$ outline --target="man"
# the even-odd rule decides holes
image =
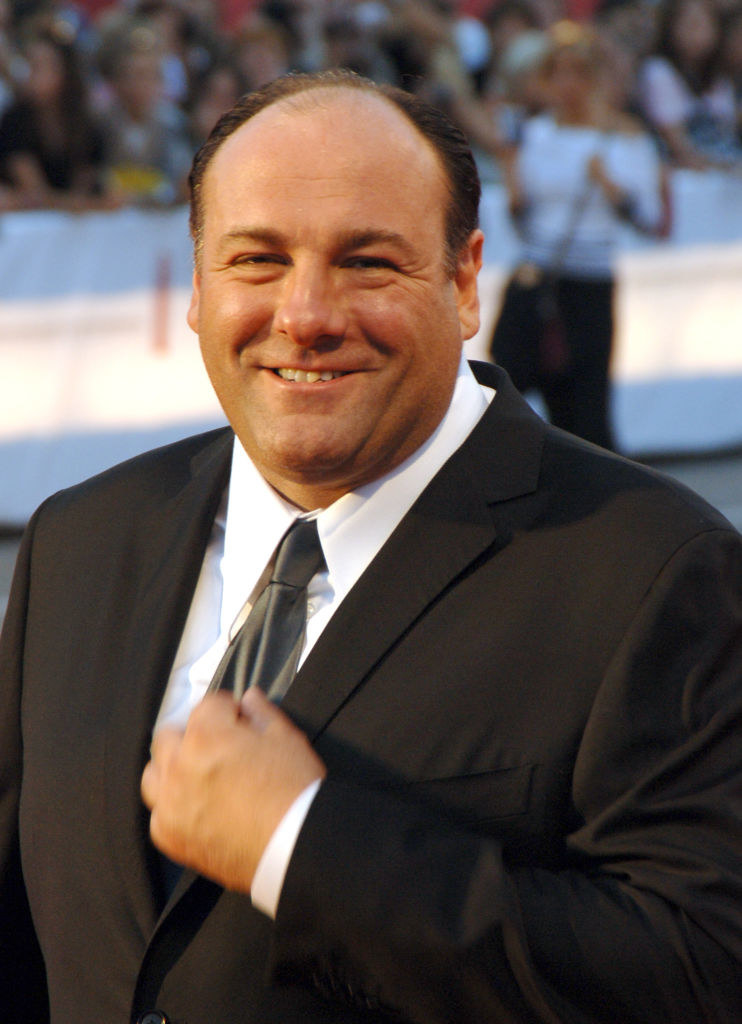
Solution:
[[[3,635],[2,800],[4,1002],[13,1021],[48,1020],[33,1002],[44,977],[54,1024],[85,1017],[114,1022],[551,1022],[733,1022],[742,1010],[742,742],[742,540],[723,518],[681,487],[542,424],[495,367],[478,367],[479,384],[459,356],[478,324],[476,285],[483,240],[475,222],[478,190],[472,157],[454,129],[414,100],[344,75],[287,79],[248,97],[222,121],[194,164],[192,221],[197,254],[189,321],[198,333],[206,366],[236,435],[224,430],[152,453],[47,501],[28,527]],[[267,578],[264,566],[295,517],[315,518],[325,562],[310,581],[305,658],[279,708],[253,687],[238,704],[229,692],[204,693],[223,652]]]

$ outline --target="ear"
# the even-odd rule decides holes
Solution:
[[[477,283],[478,274],[481,268],[484,236],[481,230],[477,229],[471,233],[466,244],[461,250],[453,280],[456,302],[461,329],[461,341],[469,339],[477,333],[480,325],[479,302]]]
[[[192,290],[190,302],[186,317],[187,322],[190,328],[197,334],[199,329],[200,288],[200,276],[198,272],[194,271],[192,279]]]

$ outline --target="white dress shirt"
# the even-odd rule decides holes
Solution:
[[[165,724],[184,728],[191,710],[202,699],[228,643],[264,584],[265,568],[285,531],[301,511],[281,497],[262,477],[239,443],[235,440],[229,486],[218,511],[155,728]],[[478,384],[463,356],[450,406],[435,432],[405,461],[388,474],[345,495],[317,514],[318,531],[327,567],[309,582],[306,638],[300,666],[334,612],[438,470],[468,437],[495,393]],[[274,918],[285,873],[297,836],[320,782],[305,789],[279,825],[261,859],[251,890],[253,904]]]

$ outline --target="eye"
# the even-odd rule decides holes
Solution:
[[[231,261],[233,265],[252,266],[257,266],[273,264],[276,263],[283,264],[287,261],[276,254],[270,253],[251,253],[239,255]]]
[[[354,269],[359,269],[363,270],[370,269],[377,269],[398,270],[397,266],[390,260],[386,258],[374,256],[359,255],[351,257],[345,261],[345,266]]]

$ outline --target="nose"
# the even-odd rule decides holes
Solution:
[[[275,325],[278,332],[286,335],[294,342],[302,347],[313,348],[342,341],[347,327],[347,318],[338,283],[335,279],[333,267],[326,268],[312,263],[303,265],[295,264],[286,276],[275,315]]]

